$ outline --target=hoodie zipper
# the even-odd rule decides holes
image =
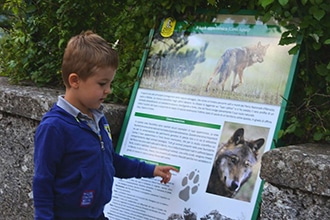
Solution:
[[[101,150],[104,151],[105,149],[103,140],[101,134],[100,130],[98,127],[98,131],[97,135],[99,139],[100,143]],[[76,121],[80,124],[81,122],[79,118],[77,117],[75,117]],[[88,126],[90,130],[91,129],[92,131],[91,127]],[[96,133],[94,131],[91,132]]]
[[[104,151],[105,150],[104,143],[102,139],[102,137],[100,133],[100,132],[99,130],[99,134],[98,134],[101,146],[101,150]]]
[[[103,193],[106,190],[104,182],[104,177],[105,177],[104,173],[105,167],[105,148],[103,139],[101,134],[101,130],[99,127],[97,134],[87,125],[89,131],[98,136],[100,142],[101,152],[102,162],[101,173],[101,188],[103,189]],[[81,124],[80,120],[77,117],[76,119],[79,124]],[[83,127],[83,129],[86,129],[86,127]],[[98,201],[99,204],[102,201]],[[101,196],[100,198],[102,198]]]

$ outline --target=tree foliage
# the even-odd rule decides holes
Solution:
[[[118,51],[120,55],[120,67],[113,83],[113,94],[109,97],[109,101],[124,104],[128,102],[133,85],[136,80],[138,70],[150,29],[159,27],[161,20],[170,16],[174,17],[178,20],[186,20],[188,24],[198,20],[212,20],[212,14],[224,9],[228,10],[233,13],[243,9],[252,10],[265,22],[272,18],[277,19],[281,25],[286,27],[288,31],[283,34],[279,44],[284,45],[296,42],[299,37],[303,38],[303,43],[292,48],[288,53],[295,53],[300,50],[297,76],[288,105],[285,126],[278,135],[284,144],[309,142],[330,143],[330,72],[329,54],[330,34],[330,22],[328,18],[330,13],[330,0],[239,0],[235,1],[221,0],[195,0],[191,1],[177,0],[156,0],[152,1],[134,0],[87,1],[81,0],[0,0],[1,7],[0,12],[11,22],[4,22],[0,24],[7,33],[0,44],[1,54],[0,67],[3,75],[9,76],[12,83],[52,87],[62,86],[60,74],[61,60],[66,43],[70,37],[86,30],[92,30],[99,34],[112,44],[119,38]],[[200,9],[208,9],[206,13],[199,14]]]

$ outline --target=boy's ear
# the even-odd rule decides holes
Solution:
[[[80,79],[78,75],[78,74],[75,73],[71,73],[68,78],[68,80],[70,87],[74,88],[78,88],[79,87],[79,83]]]

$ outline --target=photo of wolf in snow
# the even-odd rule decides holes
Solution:
[[[226,123],[223,128],[223,132],[221,138],[213,164],[206,192],[209,193],[245,201],[250,201],[254,189],[255,183],[260,166],[260,161],[266,141],[269,129],[267,128],[230,123]]]
[[[156,33],[151,45],[140,83],[140,87],[155,90],[213,97],[232,99],[243,101],[250,101],[269,104],[280,105],[284,94],[291,66],[292,56],[287,53],[292,45],[278,46],[279,37],[267,37],[224,35],[196,33],[184,34],[176,32],[171,37],[165,38]]]

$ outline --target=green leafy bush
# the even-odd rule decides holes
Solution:
[[[296,41],[299,36],[303,39],[302,44],[292,48],[288,53],[295,53],[300,50],[297,75],[291,98],[288,102],[288,107],[285,124],[279,135],[281,141],[286,144],[309,142],[330,143],[330,88],[329,83],[330,79],[329,68],[330,20],[328,19],[330,12],[330,5],[328,0],[299,0],[295,1],[283,0],[239,0],[235,1],[205,0],[186,1],[182,0],[156,0],[152,1],[132,0],[111,1],[59,0],[9,0],[1,2],[1,14],[7,14],[10,21],[4,29],[7,33],[1,40],[1,54],[0,67],[3,75],[9,76],[12,83],[52,87],[58,87],[62,86],[60,74],[61,60],[66,43],[70,37],[79,33],[84,30],[92,30],[99,34],[112,43],[119,39],[118,51],[120,55],[120,67],[113,83],[113,93],[107,101],[128,104],[132,88],[137,79],[137,73],[150,28],[158,28],[161,20],[166,17],[171,16],[180,20],[184,19],[189,23],[202,19],[211,20],[213,14],[224,8],[233,13],[243,9],[255,11],[265,22],[274,17],[289,30],[283,34],[279,44],[288,44]],[[201,9],[209,9],[207,15],[196,13]]]
[[[2,4],[2,11],[10,11],[12,15],[11,19],[13,26],[6,31],[10,34],[3,41],[2,46],[4,54],[0,65],[3,69],[1,74],[9,76],[12,83],[16,83],[40,86],[57,87],[62,85],[60,72],[61,60],[67,41],[73,36],[85,30],[92,30],[105,38],[108,42],[113,43],[118,39],[119,43],[120,65],[113,83],[113,94],[109,97],[110,101],[121,103],[128,103],[131,91],[137,75],[139,65],[150,29],[154,28],[160,23],[161,19],[169,15],[177,15],[189,9],[192,13],[201,0],[192,3],[181,1],[134,1],[130,0],[124,1],[105,1],[51,0],[34,0],[24,1],[7,1]]]
[[[296,1],[280,0],[276,1],[272,0],[260,0],[260,3],[265,12],[263,13],[265,21],[274,16],[279,22],[289,30],[283,34],[280,44],[285,44],[295,42],[298,37],[302,37],[303,43],[293,48],[289,53],[295,53],[299,47],[300,51],[297,75],[290,100],[288,100],[287,119],[283,129],[279,134],[280,142],[279,144],[315,142],[326,143],[330,143],[330,56],[329,52],[330,36],[330,20],[328,19],[330,12],[330,5],[328,0],[304,0]]]

